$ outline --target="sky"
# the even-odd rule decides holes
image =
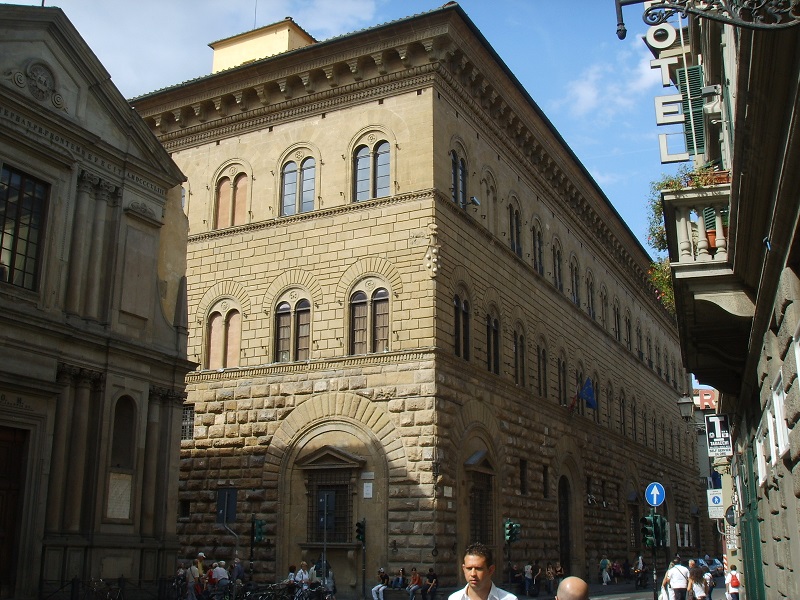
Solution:
[[[640,4],[624,8],[628,37],[622,42],[616,36],[615,0],[461,0],[459,4],[546,115],[599,185],[643,247],[653,254],[646,244],[646,205],[651,182],[676,167],[659,163],[658,136],[664,130],[655,123],[654,97],[675,92],[662,87],[658,71],[650,68],[652,56],[641,38],[646,31]],[[212,53],[209,43],[290,17],[319,41],[437,8],[447,0],[90,0],[45,0],[45,5],[61,7],[110,74],[123,96],[130,98],[211,73]],[[40,5],[42,0],[17,0],[17,4]]]

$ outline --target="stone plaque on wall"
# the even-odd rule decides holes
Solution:
[[[106,512],[106,518],[110,519],[129,520],[131,516],[131,505],[132,475],[123,473],[111,473],[109,479]]]

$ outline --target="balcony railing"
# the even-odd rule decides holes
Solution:
[[[693,187],[662,192],[671,264],[710,262],[722,263],[728,261],[728,223],[730,192],[730,183],[701,187]]]

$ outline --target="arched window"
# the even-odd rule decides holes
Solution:
[[[658,375],[661,376],[662,374],[661,351],[661,348],[659,343],[657,341],[656,346],[656,370]]]
[[[637,324],[636,331],[637,349],[637,353],[640,360],[644,360],[642,331],[641,326],[638,322]]]
[[[241,312],[231,304],[230,300],[220,300],[210,311],[207,322],[205,364],[206,369],[221,369],[239,366],[241,338]]]
[[[111,468],[134,469],[134,458],[135,424],[135,406],[133,400],[127,396],[122,396],[116,403],[114,414],[114,421],[111,454]]]
[[[489,311],[486,316],[486,335],[487,357],[487,370],[495,374],[499,374],[500,370],[500,332],[499,319]]]
[[[353,196],[356,202],[370,199],[384,197],[390,195],[390,181],[391,177],[390,148],[389,142],[383,140],[377,142],[371,149],[365,145],[357,147],[354,154],[354,185]]]
[[[623,436],[627,436],[627,409],[624,391],[621,391],[619,401],[619,413],[620,417],[619,422],[620,432]]]
[[[308,299],[302,298],[295,302],[294,306],[288,301],[279,301],[275,311],[275,362],[283,362],[302,361],[310,359],[311,319],[311,305]]]
[[[547,369],[548,363],[547,365],[548,358],[547,349],[543,341],[541,339],[537,346],[537,390],[540,397],[547,398],[548,394]]]
[[[636,399],[633,397],[631,405],[631,436],[634,441],[638,441],[638,425]]]
[[[293,161],[286,162],[282,169],[281,196],[281,216],[288,216],[314,210],[316,174],[316,163],[314,157],[307,157],[300,163],[299,172],[297,164]]]
[[[466,209],[467,205],[467,187],[468,173],[465,158],[459,155],[454,148],[450,153],[451,157],[451,178],[452,198],[453,202],[459,204],[462,208]]]
[[[247,196],[249,179],[245,173],[239,173],[232,179],[226,176],[219,179],[216,184],[215,201],[216,210],[214,228],[218,229],[245,224],[247,213]]]
[[[652,339],[649,332],[646,337],[647,359],[648,365],[652,370],[653,366],[653,354]]]
[[[616,298],[613,305],[613,314],[614,334],[617,341],[621,341],[622,339],[621,316],[621,312],[619,302]]]
[[[542,230],[540,225],[537,222],[532,229],[532,235],[533,249],[532,254],[534,270],[542,276],[544,273],[543,250],[543,243]]]
[[[454,295],[454,306],[455,328],[454,337],[455,355],[462,358],[468,362],[470,359],[471,316],[470,309],[470,303],[466,298],[462,299],[459,295]]]
[[[601,311],[600,314],[600,321],[603,329],[607,330],[608,326],[608,293],[605,287],[601,287],[600,296]]]
[[[562,253],[560,243],[555,239],[552,247],[553,273],[553,284],[559,291],[563,292],[562,260]]]
[[[582,365],[579,364],[576,369],[575,373],[576,405],[576,412],[581,415],[585,415],[586,405],[586,399],[578,397],[579,392],[582,390],[585,382]]]
[[[370,296],[365,290],[358,290],[352,293],[350,299],[350,327],[349,331],[350,339],[350,354],[363,354],[389,351],[389,292],[384,288],[377,288]]]
[[[509,205],[509,228],[510,246],[513,252],[515,252],[520,258],[522,255],[521,222],[519,211],[515,204],[510,202]]]
[[[586,284],[587,306],[587,312],[592,320],[596,320],[595,301],[595,294],[593,277],[591,273],[587,272]]]
[[[563,353],[559,355],[557,362],[558,388],[558,397],[559,403],[563,406],[567,406],[567,364],[565,356],[564,357]]]
[[[613,387],[610,381],[607,386],[606,399],[606,425],[610,430],[613,426],[611,422],[615,420],[612,418],[613,414],[618,407],[614,401]],[[599,408],[599,401],[598,406]]]
[[[632,350],[632,329],[631,316],[629,311],[626,311],[625,320],[625,328],[626,346],[629,352]]]
[[[524,387],[526,384],[526,368],[525,337],[521,327],[517,327],[514,332],[513,346],[514,360],[514,379],[516,384]]]
[[[573,256],[570,261],[570,284],[571,288],[570,292],[572,301],[576,306],[580,307],[580,275],[578,262],[576,257]]]

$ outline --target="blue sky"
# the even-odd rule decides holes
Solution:
[[[636,237],[646,247],[646,202],[651,181],[676,167],[660,164],[657,135],[664,131],[655,124],[654,97],[671,92],[662,88],[658,72],[648,66],[652,56],[641,39],[646,30],[640,4],[625,8],[628,39],[617,40],[614,0],[461,0],[462,7],[561,134],[603,190]],[[210,73],[212,56],[208,43],[290,16],[319,40],[426,11],[444,5],[444,0],[209,0],[46,0],[46,5],[61,7],[110,73],[117,87],[129,98]],[[41,0],[21,0],[20,4],[39,5]]]

